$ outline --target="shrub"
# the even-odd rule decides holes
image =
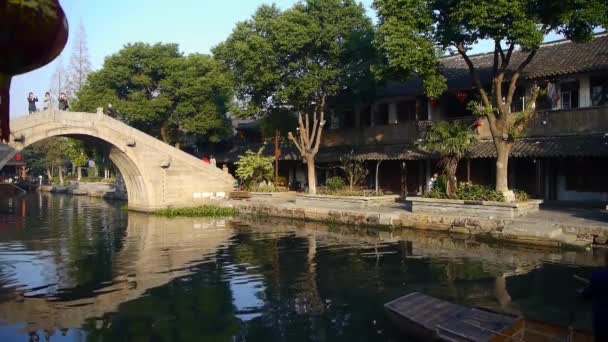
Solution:
[[[344,179],[336,176],[337,177],[332,177],[326,180],[326,186],[327,187],[329,191],[337,191],[342,189],[346,186]]]
[[[282,187],[270,185],[253,185],[249,190],[249,191],[254,192],[266,192],[270,193],[279,192],[285,192],[289,191],[286,187]]]
[[[356,187],[362,183],[368,175],[369,171],[365,166],[365,164],[363,161],[355,159],[353,156],[353,151],[348,156],[344,158],[340,158],[341,163],[340,167],[345,173],[349,183],[349,190],[354,191]]]
[[[425,195],[425,197],[443,199],[452,199],[472,201],[488,201],[503,202],[504,198],[501,194],[497,192],[492,188],[476,184],[463,182],[458,185],[457,190],[452,196],[448,196],[445,190],[445,178],[441,183],[441,176],[434,186],[432,191]]]
[[[492,188],[476,184],[464,182],[459,184],[458,189],[455,195],[457,199],[463,200],[476,201],[491,201],[500,202],[504,201],[504,196]]]
[[[239,160],[235,163],[237,167],[236,173],[238,178],[244,182],[248,190],[262,182],[272,180],[274,176],[274,166],[273,168],[274,157],[266,157],[263,155],[264,147],[261,147],[256,154],[250,150],[247,151],[245,155],[239,157]]]
[[[529,200],[529,194],[524,191],[520,190],[513,190],[515,195],[516,200],[519,202],[525,202]]]
[[[219,217],[234,216],[238,214],[238,210],[233,208],[229,208],[206,205],[201,207],[193,208],[173,208],[158,210],[154,212],[155,215],[169,217],[177,217],[181,216],[186,217]]]

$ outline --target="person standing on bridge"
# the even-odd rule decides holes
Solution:
[[[37,111],[36,102],[38,102],[38,98],[35,96],[33,92],[30,92],[27,99],[28,101],[28,108],[29,114],[31,114]]]
[[[59,108],[60,111],[66,111],[69,109],[69,105],[67,97],[65,93],[61,93],[60,95],[58,108]]]
[[[52,106],[52,100],[51,96],[49,92],[46,92],[45,95],[44,101],[44,105],[43,110],[45,110],[45,111],[51,108]]]

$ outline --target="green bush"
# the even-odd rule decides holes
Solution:
[[[327,187],[329,191],[337,191],[341,190],[345,188],[346,184],[343,178],[336,176],[328,179],[327,179],[326,183],[326,187]]]
[[[375,190],[360,189],[358,190],[349,190],[349,188],[345,186],[345,187],[336,190],[332,190],[327,187],[319,187],[316,192],[321,195],[342,196],[367,197],[381,196],[385,194],[380,190],[377,194]]]
[[[445,177],[441,177],[437,181],[432,191],[426,194],[425,197],[443,199],[452,199],[472,201],[489,201],[502,202],[504,201],[504,197],[493,189],[485,186],[464,182],[460,183],[457,188],[457,190],[452,196],[448,196],[445,190]],[[443,182],[439,180],[443,178]]]
[[[256,154],[250,150],[246,151],[245,155],[239,156],[239,160],[235,163],[237,166],[236,175],[246,186],[248,190],[256,186],[262,182],[271,182],[274,176],[274,165],[273,167],[274,157],[264,157],[264,147],[261,147]]]
[[[464,182],[458,185],[458,189],[455,195],[457,199],[463,200],[476,201],[487,201],[504,202],[504,196],[492,188],[476,184]]]
[[[289,191],[287,187],[281,187],[270,185],[254,185],[248,190],[251,192],[266,192],[270,193],[281,192],[285,192]]]
[[[229,208],[207,205],[202,207],[192,208],[173,208],[158,210],[154,212],[155,215],[169,217],[180,217],[178,216],[187,217],[219,217],[234,216],[238,214],[238,210],[233,208]]]
[[[513,190],[515,195],[516,200],[519,202],[524,202],[528,201],[530,197],[529,194],[524,191],[520,190]]]

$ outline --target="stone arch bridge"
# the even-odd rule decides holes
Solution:
[[[0,169],[18,152],[35,143],[51,137],[59,136],[74,137],[92,137],[105,142],[111,146],[110,158],[123,176],[127,190],[129,210],[148,211],[172,207],[188,207],[197,205],[206,200],[224,198],[234,185],[234,178],[225,172],[161,141],[102,113],[100,109],[95,113],[49,111],[41,112],[11,120],[11,141],[6,145],[0,144]]]

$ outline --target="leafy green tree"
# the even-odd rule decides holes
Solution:
[[[66,145],[65,151],[66,155],[69,159],[73,166],[73,167],[77,169],[77,180],[80,181],[82,177],[82,168],[86,166],[89,159],[87,153],[85,145],[82,141],[74,139],[69,138],[65,141]]]
[[[65,165],[68,160],[68,158],[66,154],[67,148],[66,138],[60,137],[52,137],[36,143],[26,149],[25,157],[29,164],[34,165],[34,168],[39,169],[45,169],[49,182],[53,183],[55,176],[58,176],[60,185],[64,185],[64,179]]]
[[[449,197],[457,191],[456,177],[456,173],[459,161],[469,153],[476,141],[476,137],[471,128],[465,123],[458,121],[441,121],[435,123],[426,134],[422,147],[428,151],[439,155],[439,163],[443,168],[448,180],[447,185],[447,193]]]
[[[340,158],[340,168],[345,172],[347,179],[349,183],[349,187],[350,191],[353,191],[355,186],[359,185],[364,181],[370,171],[365,167],[364,161],[359,160],[355,159],[350,153],[348,156]]]
[[[223,66],[208,56],[196,54],[184,57],[176,44],[154,44],[135,43],[127,45],[117,53],[107,58],[102,69],[89,75],[87,84],[77,95],[77,100],[72,106],[74,110],[93,112],[101,106],[126,123],[160,139],[165,142],[179,146],[184,134],[203,135],[210,141],[216,142],[231,133],[226,119],[227,105],[232,97],[232,86],[229,74],[223,70]]]
[[[194,135],[201,135],[211,142],[218,142],[231,133],[231,126],[226,117],[228,106],[233,96],[233,83],[229,73],[225,70],[224,66],[208,55],[193,54],[186,57],[176,59],[170,65],[170,71],[168,77],[160,82],[164,95],[172,101],[172,113],[169,119],[171,126],[177,127],[179,132]]]
[[[343,92],[358,93],[369,87],[366,82],[371,79],[370,66],[374,60],[373,37],[373,27],[370,19],[366,16],[364,7],[353,0],[308,0],[300,2],[286,11],[281,11],[275,6],[261,6],[250,20],[238,24],[229,38],[214,49],[214,55],[226,64],[233,73],[236,81],[238,105],[234,113],[240,116],[264,116],[273,111],[287,109],[299,113],[298,128],[298,139],[292,137],[292,141],[297,147],[308,166],[309,192],[316,193],[315,157],[320,145],[325,119],[326,105],[331,102],[331,98]]]
[[[240,156],[238,161],[235,163],[237,166],[236,174],[246,185],[249,190],[254,186],[257,186],[260,182],[271,181],[274,176],[274,169],[273,167],[274,157],[265,157],[263,154],[265,148],[261,147],[256,154],[249,149],[244,156]]]
[[[374,5],[378,14],[379,25],[376,42],[384,57],[384,64],[380,70],[388,70],[405,78],[417,73],[423,80],[426,93],[431,97],[437,97],[446,90],[445,79],[441,74],[438,59],[446,49],[456,50],[465,61],[482,101],[475,106],[478,114],[487,117],[497,152],[496,173],[496,190],[508,195],[508,165],[509,155],[515,138],[524,131],[529,117],[533,114],[540,87],[533,86],[527,108],[518,113],[511,112],[511,104],[522,73],[527,65],[533,60],[546,34],[556,32],[578,42],[592,39],[594,28],[608,25],[608,3],[604,0],[565,0],[561,1],[545,0],[456,0],[452,1],[438,0],[375,0]],[[490,84],[485,84],[479,76],[480,65],[476,65],[469,55],[471,47],[480,40],[488,40],[494,43],[493,60]],[[513,52],[519,48],[523,53],[523,58],[513,58]]]

